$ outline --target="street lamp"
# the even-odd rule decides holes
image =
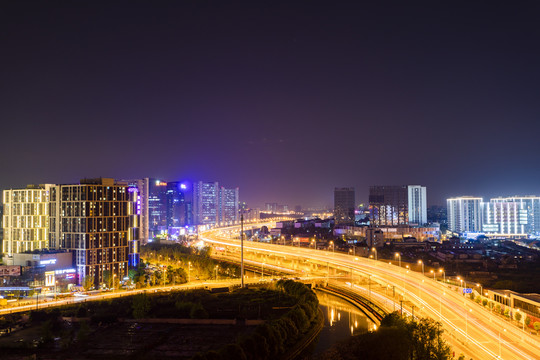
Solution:
[[[399,258],[399,267],[401,267],[401,257],[400,253],[396,252],[395,254],[396,255],[394,256]]]
[[[432,268],[430,271],[430,274],[431,272],[433,274],[433,278],[436,282],[436,274]]]
[[[439,269],[439,272],[443,273],[443,281],[446,282],[445,276],[445,272],[444,269]]]
[[[468,312],[466,312],[466,341],[468,341],[468,313],[473,311],[470,308]]]
[[[218,278],[217,279],[218,273],[218,271],[219,265],[216,265],[215,268],[215,276],[216,282]]]
[[[476,285],[478,288],[479,286],[481,290],[480,292],[480,296],[483,297],[483,286],[481,284],[477,283]]]
[[[190,274],[191,266],[191,262],[188,262],[188,282],[190,282]]]
[[[334,254],[335,252],[335,246],[333,241],[330,241],[329,244],[332,245],[333,251]]]
[[[316,244],[315,239],[312,239],[311,241],[311,245],[313,245],[313,248],[316,249]]]
[[[374,247],[373,246],[371,250],[375,253],[375,258],[376,262],[378,260],[377,249]]]
[[[422,267],[422,272],[423,276],[425,276],[424,265],[423,261],[422,260],[418,260],[418,264],[420,265],[421,263]]]
[[[499,354],[498,358],[501,358],[501,332],[499,328]],[[506,331],[506,329],[503,329],[503,331]]]

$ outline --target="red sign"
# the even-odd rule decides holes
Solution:
[[[0,266],[0,276],[20,276],[21,274],[21,266]]]

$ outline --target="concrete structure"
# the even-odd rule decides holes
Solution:
[[[46,184],[44,185],[30,185],[25,189],[12,189],[3,191],[3,227],[4,233],[3,248],[3,252],[8,258],[13,256],[13,254],[44,249],[47,249],[49,245],[48,239],[49,225],[49,209],[48,205],[50,188],[55,185]]]
[[[426,187],[418,185],[408,185],[408,219],[409,225],[414,225],[421,226],[427,224],[427,194]]]
[[[480,197],[463,196],[454,198],[447,199],[447,207],[448,229],[454,232],[460,233],[467,232],[480,232],[482,229],[482,205],[483,199]]]
[[[126,183],[117,183],[114,179],[100,178],[81,180],[80,184],[68,185],[58,185],[50,188],[50,208],[49,239],[50,247],[59,250],[68,250],[74,252],[74,264],[80,284],[88,277],[97,285],[103,284],[107,281],[118,281],[127,276],[128,264],[136,266],[138,262],[139,244],[139,217],[137,203],[138,194],[137,190]]]
[[[334,217],[336,225],[353,225],[355,221],[355,190],[352,186],[348,188],[334,188]]]

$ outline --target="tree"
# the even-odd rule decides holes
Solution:
[[[107,288],[112,288],[113,284],[113,275],[111,271],[110,270],[106,270],[104,271],[103,272],[103,280]]]
[[[534,328],[536,332],[540,331],[540,322],[534,322],[533,325]]]
[[[517,312],[515,315],[515,320],[519,322],[521,320],[522,316],[520,312]]]
[[[531,322],[531,318],[528,316],[526,316],[525,321],[525,325],[528,326],[529,326]]]
[[[81,283],[82,283],[83,288],[87,291],[92,289],[95,285],[95,278],[92,276],[88,275],[84,277]]]

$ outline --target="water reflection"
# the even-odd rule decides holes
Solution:
[[[335,343],[346,339],[351,336],[361,334],[368,331],[372,331],[376,329],[376,325],[365,316],[365,314],[348,302],[338,297],[319,291],[315,291],[319,300],[320,307],[325,317],[325,322],[324,327],[319,336],[318,341],[314,347],[312,355],[317,355],[325,351]]]

